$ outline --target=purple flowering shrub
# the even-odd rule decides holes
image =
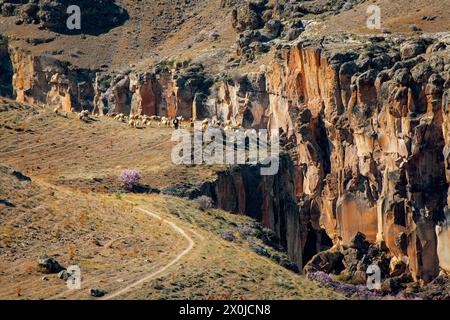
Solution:
[[[120,174],[118,179],[126,190],[131,191],[138,187],[140,183],[141,178],[142,178],[141,174],[137,171],[132,169],[126,169]]]

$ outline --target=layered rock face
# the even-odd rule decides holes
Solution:
[[[384,244],[397,261],[405,261],[415,280],[431,281],[439,272],[439,267],[449,270],[448,185],[450,179],[449,54],[450,38],[444,34],[433,38],[404,39],[392,36],[363,39],[332,39],[304,40],[278,47],[272,63],[263,71],[234,78],[223,77],[213,84],[200,65],[157,66],[153,72],[129,72],[94,75],[92,71],[76,69],[65,63],[44,57],[35,57],[18,49],[0,46],[3,91],[23,102],[45,104],[68,111],[86,109],[102,114],[113,113],[198,117],[217,116],[248,128],[267,128],[283,131],[291,161],[275,177],[262,177],[243,171],[219,175],[215,198],[222,209],[253,216],[275,231],[295,263],[301,267],[331,239],[335,245],[347,247],[357,232],[364,234],[369,242]]]
[[[296,203],[295,194],[294,168],[290,157],[281,157],[279,173],[273,176],[261,176],[259,173],[260,168],[258,166],[239,168],[229,171],[220,172],[215,185],[213,198],[218,207],[231,212],[248,215],[257,220],[262,222],[264,226],[273,230],[279,239],[279,243],[287,252],[292,262],[301,267],[303,264],[303,244],[305,243],[307,234],[305,226],[301,220],[299,208]]]
[[[384,43],[385,39],[372,39],[370,46],[341,50],[334,44],[303,43],[279,49],[277,59],[267,75],[267,87],[270,98],[270,115],[269,126],[273,129],[280,128],[295,140],[295,147],[290,149],[297,159],[295,177],[301,212],[316,211],[317,215],[311,215],[311,225],[318,230],[322,226],[335,243],[347,246],[358,231],[364,233],[370,242],[384,242],[394,256],[406,261],[415,279],[430,281],[439,274],[439,257],[443,268],[449,261],[444,247],[449,235],[445,230],[436,235],[435,226],[445,220],[448,182],[445,175],[447,156],[443,131],[444,117],[448,108],[448,99],[444,92],[450,87],[448,51],[443,51],[449,43],[447,38],[443,40],[422,39],[397,43]],[[417,55],[429,52],[432,57],[427,59]],[[444,124],[444,135],[448,134]],[[438,237],[441,244],[438,251]]]
[[[193,116],[193,105],[197,95],[200,101],[206,101],[206,97],[209,91],[210,81],[206,76],[201,65],[181,65],[172,68],[157,66],[153,72],[133,72],[102,74],[98,74],[94,85],[95,89],[94,111],[102,114],[115,113],[157,115],[173,117],[178,116],[189,118]],[[203,112],[200,109],[198,113]]]

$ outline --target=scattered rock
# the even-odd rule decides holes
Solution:
[[[255,246],[251,246],[250,249],[257,254],[261,256],[268,257],[270,257],[270,253],[263,247],[258,245],[253,245]]]
[[[21,181],[26,182],[31,182],[31,178],[22,174],[21,172],[17,171],[13,171],[12,174],[14,177]]]
[[[411,24],[409,27],[411,31],[421,31],[421,29],[415,24]]]
[[[227,241],[232,242],[236,240],[237,239],[233,232],[231,231],[222,231],[220,234],[221,238]]]
[[[405,275],[389,278],[384,281],[383,282],[381,286],[381,291],[385,294],[397,295],[399,292],[406,289],[408,283],[411,283],[413,279],[412,278],[409,274],[403,274]]]
[[[438,16],[422,16],[421,19],[423,20],[430,21],[434,21],[437,17]]]
[[[303,31],[303,29],[299,28],[292,28],[288,30],[286,36],[285,35],[285,40],[290,41],[297,39]]]

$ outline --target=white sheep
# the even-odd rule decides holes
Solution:
[[[134,120],[130,118],[129,123],[128,121],[129,127],[134,128],[136,127],[136,123],[135,120]]]

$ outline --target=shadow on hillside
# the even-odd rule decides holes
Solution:
[[[125,8],[119,6],[115,3],[111,1],[104,1],[100,2],[92,1],[80,1],[78,4],[81,10],[81,29],[77,29],[71,30],[67,27],[66,22],[70,15],[64,12],[63,19],[64,23],[56,23],[49,27],[50,30],[63,34],[70,35],[85,34],[97,36],[108,32],[113,29],[122,25],[130,18],[128,12]]]

